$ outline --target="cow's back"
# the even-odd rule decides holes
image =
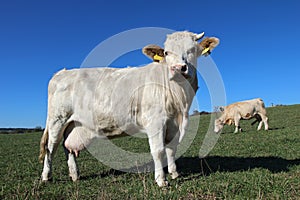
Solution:
[[[253,117],[255,114],[259,113],[266,114],[266,111],[264,103],[262,99],[260,98],[255,98],[257,99],[253,99],[239,102],[231,104],[225,107],[225,113],[228,119],[229,118],[233,118],[238,115],[245,119]]]

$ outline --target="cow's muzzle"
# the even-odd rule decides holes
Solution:
[[[188,76],[188,67],[185,63],[185,65],[176,65],[171,67],[171,71],[175,74],[176,73],[180,73],[186,76],[187,74]]]

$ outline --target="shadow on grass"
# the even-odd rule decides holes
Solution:
[[[285,172],[289,171],[289,167],[296,165],[300,165],[300,159],[292,160],[287,160],[282,158],[276,157],[258,157],[250,158],[232,157],[228,157],[212,156],[201,159],[196,157],[185,157],[177,159],[177,165],[178,169],[183,175],[187,175],[195,173],[200,173],[203,175],[208,175],[217,171],[222,172],[232,172],[250,170],[248,169],[262,168],[266,169],[274,173]]]
[[[89,180],[99,178],[104,178],[110,176],[119,176],[126,173],[126,172],[121,171],[113,169],[110,169],[110,170],[100,173],[87,175],[87,176],[82,175],[80,176],[80,180]]]
[[[220,172],[231,172],[246,171],[250,169],[261,168],[266,169],[274,173],[285,172],[289,171],[289,167],[296,165],[300,165],[300,159],[291,160],[287,160],[282,158],[276,157],[258,157],[252,158],[232,157],[228,157],[212,156],[201,159],[197,157],[184,157],[180,158],[176,161],[177,165],[178,171],[183,177],[189,177],[193,174],[197,176],[207,176],[213,173]],[[98,178],[102,178],[110,176],[120,176],[129,173],[123,171],[111,169],[110,170],[103,172],[80,177],[81,180],[88,180]],[[148,167],[154,163],[148,163],[144,166],[139,166],[142,168]],[[167,168],[165,167],[165,171],[167,172]],[[139,172],[147,172],[142,170]]]
[[[269,131],[274,130],[278,130],[285,129],[285,127],[272,127],[274,128],[269,128]]]
[[[245,133],[253,131],[254,130],[242,129],[243,130],[242,132],[234,133],[233,133],[234,129],[233,127],[232,130],[228,128],[227,129],[226,131],[222,131],[221,134],[231,134],[229,133],[237,134]],[[269,127],[269,129],[267,131],[281,130],[286,128],[284,127],[270,127],[272,128]],[[260,130],[260,132],[263,132],[267,130],[262,130],[264,129]]]

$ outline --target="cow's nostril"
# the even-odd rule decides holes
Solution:
[[[185,64],[183,67],[182,65],[181,72],[183,72],[187,71],[187,66]]]

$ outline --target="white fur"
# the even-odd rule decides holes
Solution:
[[[78,155],[79,151],[86,147],[95,137],[112,137],[124,133],[133,134],[140,131],[147,133],[155,167],[155,180],[160,187],[168,185],[163,169],[163,157],[166,152],[169,172],[174,179],[178,176],[175,161],[176,148],[186,131],[188,123],[188,112],[197,87],[196,65],[199,54],[199,45],[195,40],[195,34],[187,32],[176,32],[166,38],[165,49],[171,53],[164,62],[149,64],[143,67],[118,69],[108,68],[93,68],[66,70],[61,71],[52,78],[49,84],[48,95],[48,111],[47,126],[48,143],[43,142],[47,136],[45,134],[41,143],[41,152],[46,152],[42,180],[48,180],[51,175],[51,162],[56,148],[64,136],[70,175],[74,181],[78,179],[79,175],[74,154]],[[173,66],[189,65],[187,72],[189,79],[184,78],[180,71],[172,71]],[[79,140],[80,136],[84,139]]]
[[[268,119],[266,115],[266,111],[263,100],[259,98],[255,99],[253,99],[245,101],[234,103],[224,107],[221,117],[215,120],[215,126],[214,131],[216,132],[220,132],[225,124],[229,124],[230,126],[233,122],[235,125],[235,129],[234,133],[238,133],[237,132],[242,130],[239,125],[239,121],[242,119],[251,119],[256,116],[254,115],[258,115],[260,116],[262,121],[260,121],[257,130],[260,130],[263,122],[265,126],[265,130],[268,130]]]

